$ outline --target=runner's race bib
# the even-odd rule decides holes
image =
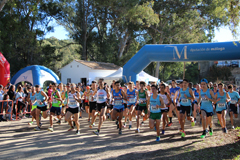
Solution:
[[[203,97],[202,100],[202,102],[208,102],[207,98]]]
[[[195,97],[195,101],[197,101],[199,98],[200,97]]]
[[[40,104],[41,102],[41,100],[37,100],[37,103]]]
[[[53,99],[53,103],[57,103],[59,102],[55,99]]]
[[[232,104],[236,104],[237,102],[237,100],[231,100],[230,103]]]
[[[157,106],[155,105],[151,105],[151,110],[153,111],[158,110]]]
[[[119,106],[122,105],[122,100],[115,100],[114,103],[115,106]]]
[[[139,103],[145,104],[146,103],[146,99],[142,98],[140,98],[139,101]]]
[[[220,108],[224,108],[225,107],[225,103],[218,103],[218,107]]]
[[[105,100],[104,99],[104,96],[98,96],[98,100],[101,101]]]
[[[135,103],[135,98],[129,98],[129,103]]]
[[[181,99],[182,104],[183,103],[187,103],[188,101],[188,99]]]

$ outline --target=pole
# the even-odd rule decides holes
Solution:
[[[159,76],[159,72],[160,62],[157,62],[156,67],[155,77],[158,78]]]
[[[185,79],[185,63],[184,61],[184,66],[183,75],[183,79]]]

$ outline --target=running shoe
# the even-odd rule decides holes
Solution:
[[[88,119],[88,122],[90,122],[90,119]]]
[[[42,123],[40,122],[39,124],[41,128],[42,124]]]
[[[145,115],[143,118],[143,121],[146,121]]]
[[[209,135],[212,136],[213,134],[213,129],[209,127]]]
[[[83,117],[81,116],[78,118],[81,119]]]
[[[99,136],[99,132],[97,131],[93,131],[93,133],[97,135],[98,136]]]
[[[91,124],[90,123],[89,128],[92,129],[93,125]]]
[[[170,127],[172,124],[172,122],[168,122],[170,123],[166,126]]]
[[[142,121],[141,124],[142,127],[144,125],[144,121]]]
[[[181,133],[181,137],[184,138],[186,135],[185,131],[182,131]]]
[[[204,130],[202,136],[201,134],[200,138],[205,138],[206,136],[206,130]]]
[[[132,127],[132,125],[129,125],[129,129],[133,128]]]
[[[80,135],[80,130],[77,130],[76,133],[76,135]]]
[[[191,123],[192,128],[194,125],[195,127],[195,122],[193,120]]]
[[[156,142],[159,142],[160,140],[160,136],[157,136],[156,138]]]
[[[71,131],[75,128],[73,127],[71,127],[67,130],[70,131]]]
[[[140,133],[140,131],[141,130],[137,129],[136,128],[135,133]]]
[[[48,127],[48,131],[53,132],[53,128],[51,126],[49,129]]]
[[[27,124],[31,126],[33,123],[32,121]]]
[[[228,133],[226,126],[224,129],[224,133]]]
[[[58,118],[55,117],[54,120],[57,121],[58,121]]]
[[[36,131],[40,131],[40,127],[37,127],[33,129]]]
[[[217,123],[220,124],[220,123],[219,119]]]
[[[122,133],[121,129],[120,131],[119,129],[119,135],[123,134]]]
[[[232,129],[235,129],[234,125],[233,127],[232,125]]]
[[[95,123],[91,124],[94,126],[95,126]]]
[[[162,130],[162,134],[164,135],[165,134],[165,130]]]
[[[125,124],[124,122],[123,127],[126,128],[126,123]]]
[[[56,123],[60,125],[61,125],[61,120],[58,120]]]

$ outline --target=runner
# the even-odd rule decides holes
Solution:
[[[169,123],[168,125],[167,123],[167,127],[170,127],[172,124],[172,118],[173,114],[172,113],[175,107],[176,109],[175,108],[177,116],[178,117],[180,117],[179,112],[177,109],[177,107],[174,101],[175,93],[180,90],[180,88],[176,86],[176,80],[173,79],[171,85],[172,83],[172,88],[170,88],[170,93],[172,101],[172,103],[170,105],[168,114],[170,122]]]
[[[140,116],[142,113],[143,110],[145,113],[145,118],[144,116],[143,121],[147,119],[148,116],[147,113],[148,110],[147,109],[146,102],[149,96],[148,97],[148,93],[146,89],[145,88],[146,83],[144,82],[140,82],[140,88],[141,88],[138,92],[137,100],[137,104],[138,106],[136,110],[137,110],[137,128],[135,132],[138,133],[140,133]]]
[[[89,96],[89,101],[90,109],[89,109],[91,116],[92,120],[91,118],[91,124],[89,126],[91,129],[93,125],[94,126],[95,126],[95,122],[96,116],[95,114],[97,105],[97,100],[95,95],[97,92],[96,81],[92,81],[91,88]]]
[[[180,110],[180,97],[179,96],[181,87],[182,89],[183,85],[182,83],[184,82],[181,82],[179,84],[179,88],[180,88],[179,90],[175,92],[175,97],[174,95],[173,102],[174,106],[176,106],[175,109],[178,119],[180,125],[180,112],[179,114]],[[181,131],[181,128],[180,129]]]
[[[133,87],[134,83],[132,82],[130,82],[128,83],[129,89],[127,89],[127,109],[125,110],[129,111],[126,113],[128,113],[129,121],[129,129],[131,129],[132,125],[132,121],[133,113],[135,108],[136,102],[137,90],[136,90],[133,88],[134,86]]]
[[[67,111],[65,116],[65,120],[68,121],[69,125],[70,125],[70,129],[67,131],[72,131],[74,129],[71,118],[72,116],[73,114],[74,116],[74,120],[75,124],[77,127],[77,129],[76,134],[78,135],[80,134],[80,130],[79,115],[80,108],[79,107],[79,101],[81,101],[80,96],[80,95],[75,89],[76,86],[73,82],[71,85],[71,91],[68,95],[67,104],[68,106]]]
[[[31,105],[31,115],[33,115],[33,113],[36,113],[36,107],[37,109],[36,100],[36,95],[35,97],[36,93],[34,85],[31,89],[31,91],[28,95],[29,104]],[[32,118],[31,122],[28,123],[28,125],[32,125],[34,120],[34,116],[32,116]]]
[[[85,110],[87,114],[88,112],[88,122],[90,122],[90,117],[91,113],[90,115],[89,103],[90,89],[89,85],[88,87],[87,85],[86,90],[84,93],[84,98]]]
[[[163,125],[162,134],[165,134],[165,127],[167,123],[168,125],[168,119],[167,114],[169,111],[169,107],[171,103],[172,100],[171,99],[168,93],[166,92],[165,91],[166,87],[165,84],[161,83],[163,84],[160,84],[160,91],[159,96],[162,98],[165,105],[165,108],[161,108],[161,112],[163,116],[162,115],[163,121]]]
[[[126,123],[129,117],[129,110],[127,105],[127,101],[125,100],[123,100],[124,109],[123,113],[124,119],[124,124],[123,125],[125,129],[126,127]],[[124,85],[122,88],[122,89],[125,94],[126,95],[127,95],[127,91],[128,89],[127,85]]]
[[[51,94],[51,100],[52,106],[50,110],[50,119],[49,117],[50,123],[50,128],[49,126],[48,131],[53,132],[53,116],[57,115],[58,120],[57,122],[60,126],[61,122],[61,115],[62,105],[61,107],[62,100],[61,96],[58,90],[57,89],[57,83],[53,83],[52,86],[52,90],[53,90]]]
[[[152,85],[151,88],[153,93],[154,94],[149,97],[147,102],[147,106],[149,106],[148,110],[149,118],[149,123],[150,129],[154,129],[152,128],[156,127],[157,137],[156,136],[156,141],[160,141],[160,125],[162,113],[161,112],[161,108],[165,108],[165,105],[162,98],[158,95],[157,91],[157,87],[156,85]]]
[[[113,108],[113,104],[110,102],[114,102],[112,100],[112,95],[111,93],[109,98],[108,99],[109,104],[108,102],[107,106],[107,112],[106,110],[107,115],[107,119],[110,120],[111,113]],[[110,93],[111,92],[112,94],[112,92],[115,88],[115,80],[113,80],[111,87]]]
[[[41,92],[41,87],[38,85],[35,86],[36,90],[36,95],[35,93],[37,103],[36,104],[37,106],[35,114],[36,112],[35,116],[34,114],[32,115],[36,117],[33,118],[35,118],[37,123],[37,127],[33,129],[36,131],[40,131],[41,124],[40,123],[40,119],[39,117],[42,111],[42,116],[45,120],[48,117],[47,112],[47,105],[48,97],[46,93],[42,91]]]
[[[120,83],[121,82],[117,81],[115,83],[115,88],[112,92],[111,94],[112,94],[113,99],[112,99],[114,102],[113,110],[112,115],[112,120],[115,121],[113,120],[118,120],[118,123],[117,123],[119,130],[119,134],[122,134],[122,123],[121,119],[122,121],[124,107],[123,103],[123,99],[126,100],[127,100],[125,93],[120,89]]]
[[[187,120],[191,121],[191,125],[193,126],[195,125],[193,116],[192,118],[191,115],[191,100],[194,100],[195,98],[193,93],[191,89],[189,89],[188,85],[188,81],[187,79],[183,79],[183,88],[180,89],[180,92],[179,97],[181,98],[180,101],[180,122],[181,128],[182,130],[180,131],[181,135],[181,137],[185,137],[186,135],[185,131],[184,130],[185,119],[187,115]]]
[[[92,132],[97,135],[99,135],[101,127],[103,123],[103,122],[106,118],[106,116],[105,116],[107,104],[106,105],[107,97],[109,97],[109,92],[105,91],[104,88],[104,83],[101,81],[99,84],[99,89],[96,94],[97,96],[97,111],[100,112],[99,121],[98,127],[97,131]]]
[[[216,101],[215,100],[215,96],[212,90],[208,88],[208,81],[206,79],[202,79],[201,82],[201,90],[199,95],[199,99],[197,99],[197,102],[201,104],[200,108],[201,112],[202,121],[203,133],[201,136],[201,138],[205,138],[207,133],[208,133],[207,127],[209,124],[209,133],[212,137],[213,132],[212,125],[213,106],[212,102]]]
[[[216,101],[215,101],[217,105],[216,106],[216,111],[218,119],[222,128],[222,131],[225,133],[227,133],[226,122],[226,114],[227,106],[227,102],[228,102],[232,99],[228,96],[230,95],[224,91],[223,90],[224,85],[221,83],[218,84],[219,91],[215,96]]]
[[[234,113],[234,117],[237,118],[238,118],[238,114],[237,110],[239,109],[237,109],[239,102],[240,104],[240,97],[238,93],[239,92],[233,91],[233,85],[229,85],[228,88],[229,92],[228,93],[231,99],[229,108],[230,116],[231,123],[232,127],[233,130],[234,128],[233,119],[233,115]]]
[[[199,105],[198,105],[197,101],[199,98],[200,87],[199,84],[196,84],[196,88],[197,89],[193,88],[193,83],[191,83],[193,82],[189,83],[189,88],[191,88],[194,94],[195,98],[192,102],[192,109],[193,113],[192,114],[194,118],[194,122],[196,123],[197,110],[199,109]]]

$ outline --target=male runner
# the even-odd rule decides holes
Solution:
[[[137,90],[133,89],[133,87],[134,83],[132,82],[127,83],[129,84],[129,89],[127,89],[127,106],[129,121],[129,129],[131,129],[132,125],[132,121],[133,113],[135,108],[136,102]]]
[[[167,123],[168,125],[168,119],[167,114],[169,111],[169,105],[170,105],[172,100],[171,99],[168,93],[166,92],[165,91],[166,86],[165,85],[163,82],[161,85],[160,83],[160,91],[159,96],[162,98],[165,105],[165,108],[161,108],[161,112],[163,116],[163,125],[162,134],[165,134],[165,127]]]
[[[119,130],[119,134],[122,134],[122,123],[121,119],[122,121],[124,107],[123,103],[123,99],[127,100],[125,93],[120,89],[120,83],[121,82],[117,81],[115,83],[115,89],[111,92],[114,103],[112,115],[112,119],[113,121],[117,119],[118,117],[118,125],[117,123]]]
[[[148,93],[146,89],[145,88],[146,83],[144,82],[140,82],[140,88],[142,88],[138,91],[137,102],[137,106],[138,106],[136,110],[137,110],[137,128],[135,132],[138,133],[140,133],[140,116],[143,110],[145,113],[145,118],[144,116],[143,121],[147,119],[148,115],[147,114],[148,109],[147,111],[147,105],[146,107],[147,103],[146,102],[149,96],[148,97]]]
[[[61,107],[62,99],[60,93],[57,89],[57,83],[53,83],[52,86],[53,92],[51,94],[52,106],[50,110],[50,128],[48,128],[48,131],[53,132],[53,116],[56,115],[57,115],[58,121],[58,122],[56,123],[61,124],[61,113],[62,105]]]
[[[75,86],[76,88],[75,84],[72,84],[71,87],[71,91],[68,95],[67,103],[68,105],[67,111],[65,116],[65,120],[68,121],[69,125],[70,125],[70,129],[67,131],[72,131],[74,129],[71,119],[72,115],[74,115],[74,120],[75,124],[77,127],[77,129],[76,134],[79,135],[80,133],[79,115],[80,110],[79,105],[79,101],[81,101],[80,96],[80,95],[77,91],[76,93]]]
[[[99,135],[101,127],[103,123],[103,122],[106,118],[105,114],[106,112],[107,102],[106,104],[107,98],[108,96],[109,98],[109,91],[108,93],[105,89],[104,91],[104,84],[105,83],[101,82],[99,84],[99,89],[96,94],[97,104],[97,111],[100,112],[99,122],[97,131],[92,132],[97,135]]]
[[[185,137],[186,135],[185,131],[184,130],[185,119],[187,115],[187,118],[190,122],[191,120],[191,125],[193,126],[195,125],[194,120],[194,118],[190,116],[191,114],[191,109],[192,111],[191,104],[191,100],[194,100],[195,98],[193,93],[191,89],[189,89],[188,85],[188,81],[189,80],[185,79],[183,81],[183,87],[184,88],[180,89],[180,92],[179,97],[181,98],[180,103],[180,121],[181,129],[180,134],[181,132],[181,137]]]
[[[228,88],[229,92],[228,93],[231,99],[229,108],[230,116],[231,121],[232,129],[234,129],[233,119],[233,115],[234,113],[234,117],[237,118],[238,116],[237,108],[239,103],[240,103],[240,97],[238,93],[239,92],[233,91],[233,85],[229,85]]]
[[[171,85],[172,83],[172,87],[170,89],[170,93],[172,101],[172,103],[170,105],[168,114],[170,122],[169,123],[168,125],[167,123],[167,127],[170,127],[172,124],[172,113],[175,107],[176,112],[178,117],[180,117],[178,114],[177,108],[176,107],[178,106],[174,105],[174,100],[173,102],[175,94],[175,93],[180,90],[180,88],[176,86],[176,80],[173,79]]]
[[[148,110],[149,118],[149,123],[150,129],[153,129],[155,125],[157,133],[156,141],[160,141],[160,125],[162,113],[161,112],[161,108],[165,108],[165,105],[162,98],[158,94],[157,87],[156,85],[152,85],[151,87],[153,94],[148,98],[147,102],[147,106],[149,106]],[[154,124],[155,123],[157,124]]]
[[[41,90],[40,86],[38,85],[35,86],[36,90],[36,94],[35,94],[37,102],[37,108],[35,114],[36,115],[33,115],[36,120],[37,124],[37,127],[33,129],[36,131],[40,131],[40,122],[39,117],[42,110],[42,115],[45,120],[48,117],[47,112],[47,103],[46,103],[48,99],[48,97],[46,93],[42,91]]]

